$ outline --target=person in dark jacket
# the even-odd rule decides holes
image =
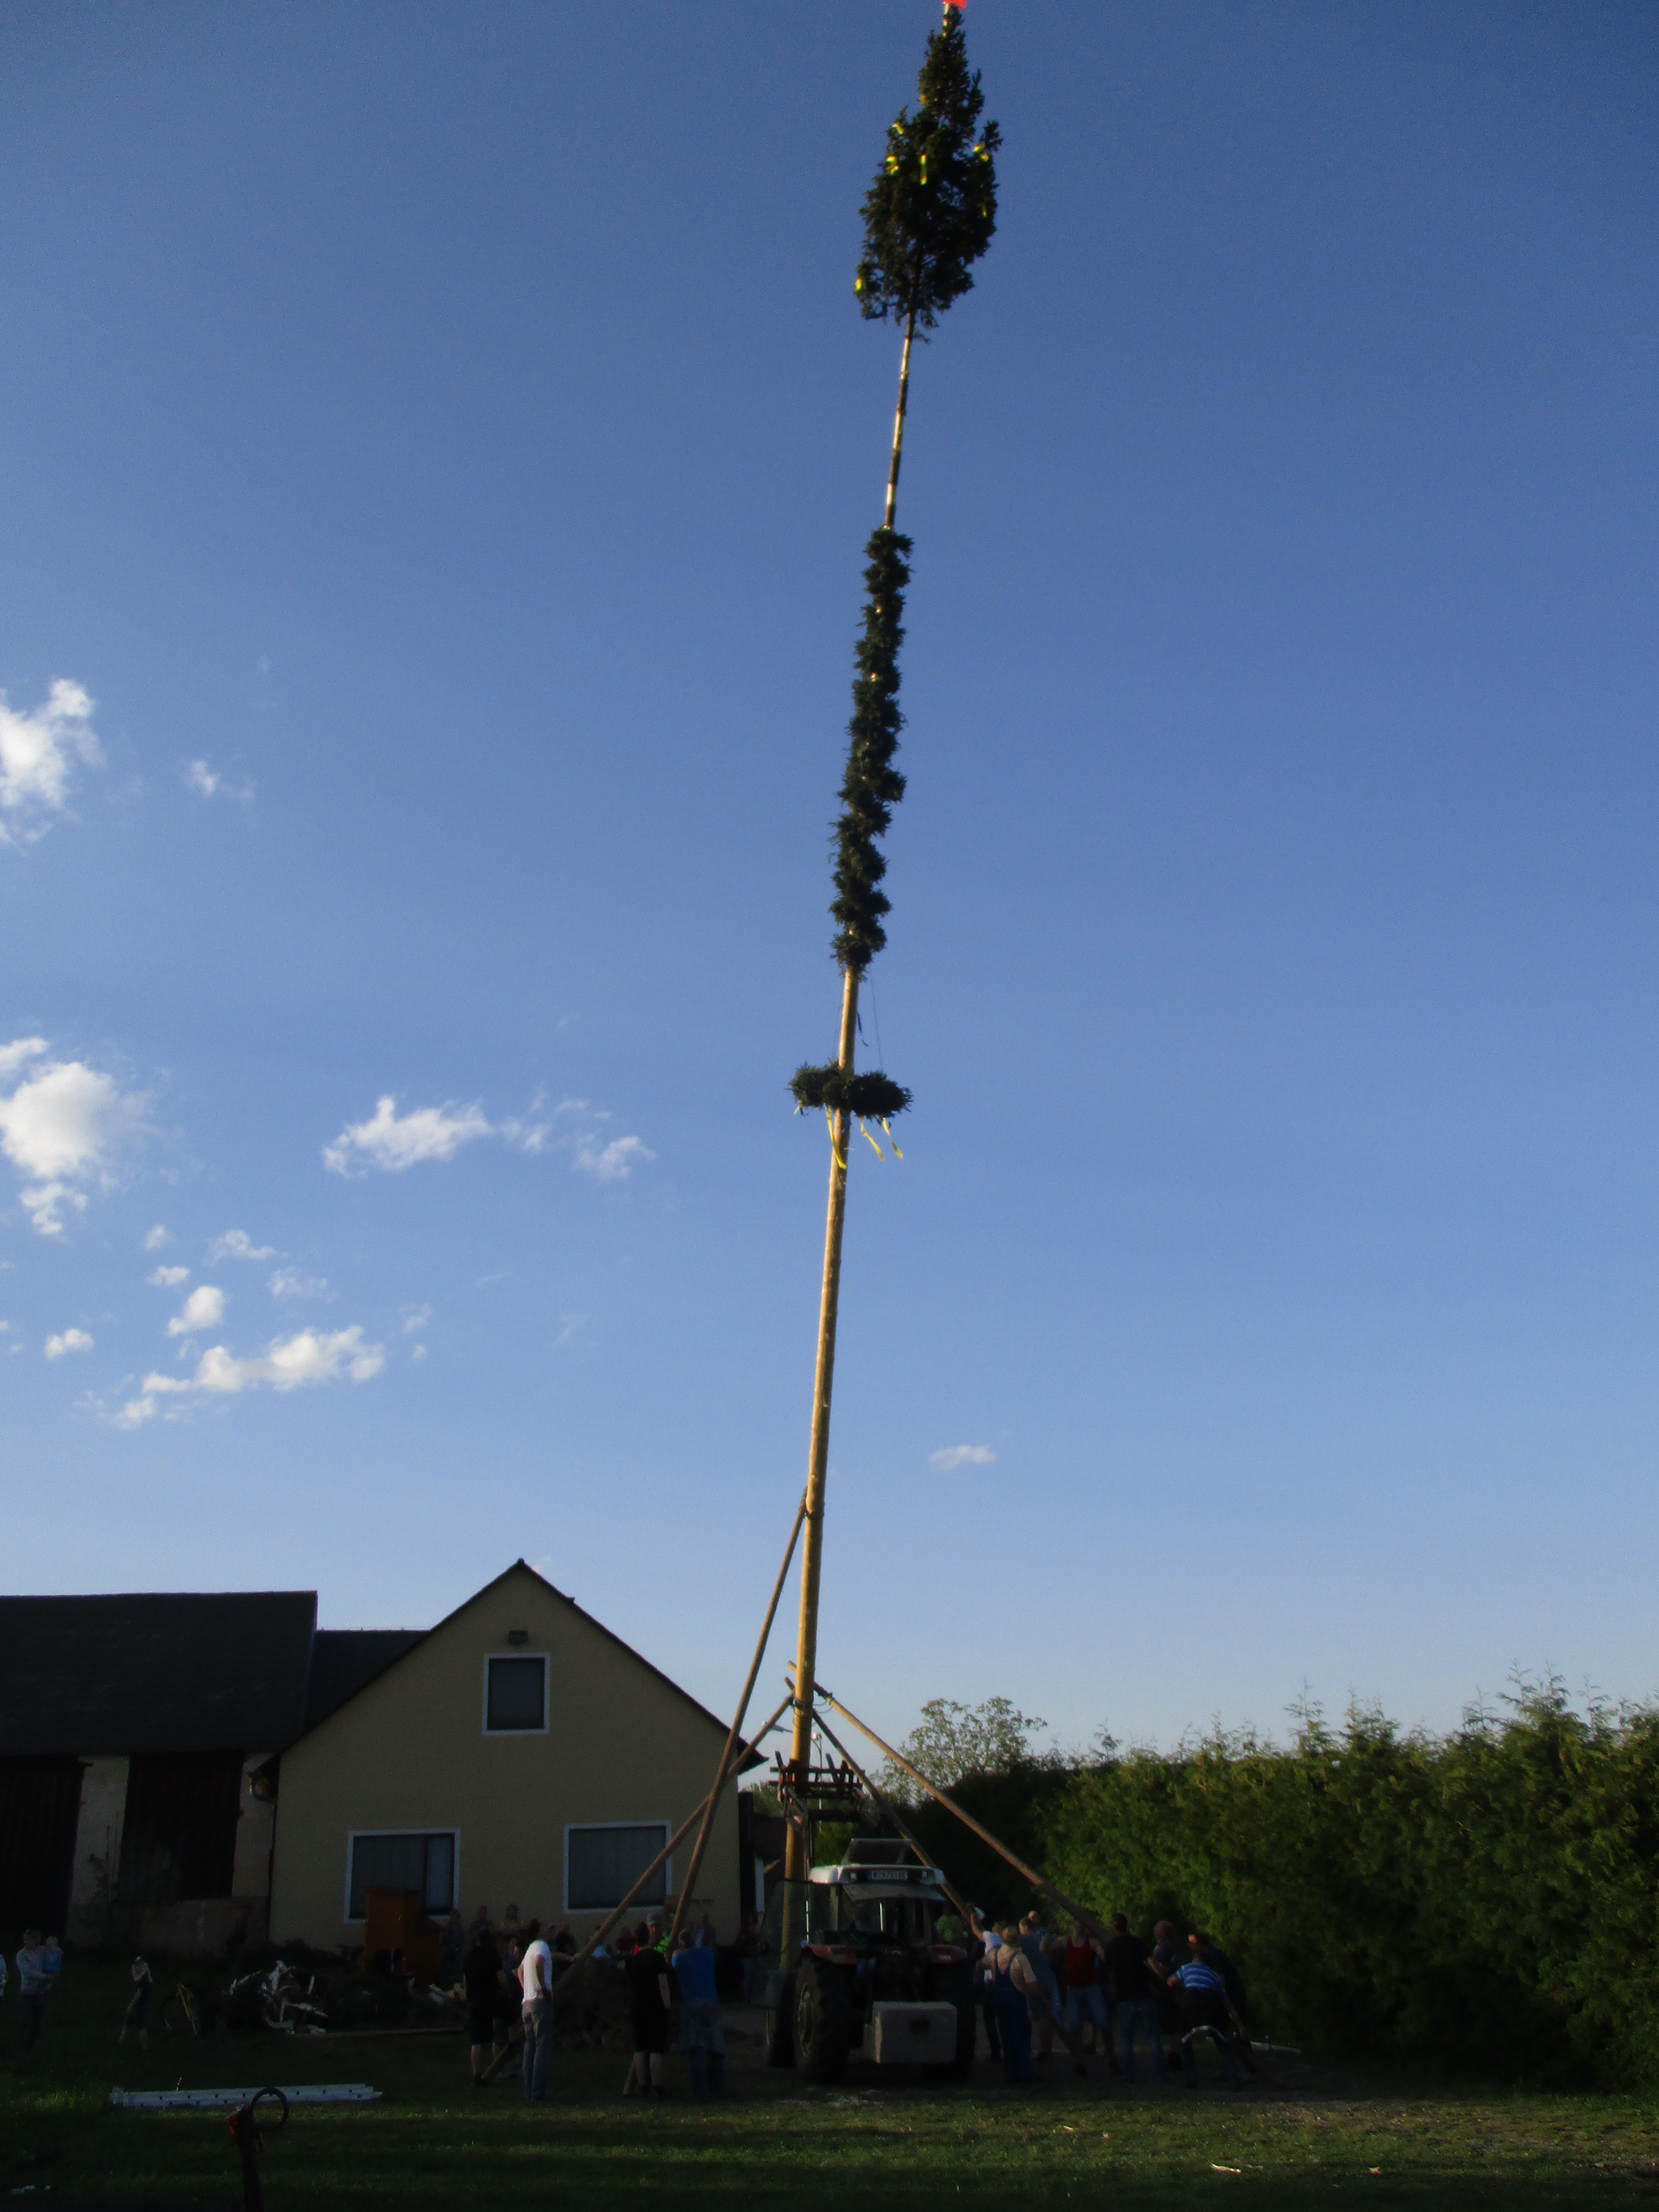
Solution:
[[[1153,1967],[1146,1942],[1131,1935],[1127,1915],[1120,1912],[1113,1916],[1113,1937],[1103,1951],[1102,1967],[1113,2005],[1120,2075],[1127,2086],[1134,2081],[1134,2036],[1138,2025],[1145,2034],[1156,2082],[1167,2087],[1168,2075],[1162,2032],[1154,2000]]]
[[[625,1932],[617,1938],[617,1949],[623,1962],[629,1992],[633,2056],[623,2094],[665,2096],[664,2067],[670,2021],[671,1990],[668,1964],[649,1942],[649,1930],[642,1922],[633,1936]]]
[[[468,2015],[472,2079],[478,2086],[492,2055],[503,2051],[508,2039],[508,2027],[503,2012],[503,1972],[501,1960],[487,1923],[474,1924],[471,1941],[463,1958],[461,1972]]]

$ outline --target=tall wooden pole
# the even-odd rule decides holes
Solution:
[[[799,1771],[809,1765],[827,1470],[843,1228],[852,1116],[842,1108],[834,1114],[825,1240],[805,1500],[791,1760]],[[853,1073],[860,976],[850,968],[845,971],[838,1060],[844,1071]],[[810,1838],[805,1826],[792,1823],[787,1834],[785,1881],[805,1881],[810,1869]]]
[[[908,405],[908,392],[915,317],[913,312],[907,320],[902,353],[899,387],[884,514],[884,527],[890,529],[893,526],[901,463],[903,433]]]
[[[852,1117],[843,1108],[835,1114],[809,1456],[795,1678],[795,1708],[791,1748],[791,1763],[803,1771],[810,1759],[825,1495],[842,1242]],[[915,319],[914,312],[907,318],[884,511],[884,528],[893,526],[901,464]],[[854,1073],[860,981],[856,969],[844,970],[838,1063],[847,1074]],[[790,1824],[786,1845],[785,1881],[804,1882],[810,1870],[811,1837],[806,1825]],[[786,1899],[786,1936],[789,1934],[789,1900]]]

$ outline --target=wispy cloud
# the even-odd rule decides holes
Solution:
[[[255,794],[252,782],[232,783],[221,771],[211,769],[206,760],[198,758],[185,763],[180,772],[187,787],[199,796],[208,799],[221,797],[245,803],[250,803]]]
[[[629,1135],[613,1139],[597,1149],[597,1139],[584,1142],[576,1152],[574,1166],[602,1182],[625,1179],[635,1166],[653,1159],[656,1156],[637,1136]]]
[[[262,1262],[277,1255],[276,1247],[255,1246],[246,1231],[234,1228],[215,1239],[208,1249],[207,1264],[213,1265],[222,1259],[231,1257],[254,1262]]]
[[[94,1348],[94,1340],[91,1335],[76,1328],[71,1327],[60,1334],[49,1335],[45,1343],[45,1357],[54,1360],[69,1354],[88,1352]]]
[[[53,1237],[63,1234],[63,1208],[85,1209],[88,1200],[82,1184],[107,1182],[115,1153],[142,1127],[143,1098],[122,1093],[114,1079],[78,1061],[45,1060],[0,1100],[0,1147],[26,1181],[21,1196],[39,1234]],[[27,1037],[0,1048],[0,1073],[15,1074],[21,1067],[40,1060],[46,1049],[45,1040]]]
[[[178,1287],[189,1279],[191,1269],[185,1265],[161,1265],[154,1269],[146,1279],[150,1285],[160,1288],[171,1289]]]
[[[560,1325],[554,1340],[555,1347],[560,1347],[572,1341],[586,1324],[590,1317],[584,1314],[565,1314],[559,1316]]]
[[[398,1173],[425,1160],[449,1160],[464,1145],[494,1133],[478,1103],[415,1109],[401,1117],[397,1115],[395,1096],[381,1096],[373,1116],[360,1124],[348,1126],[323,1152],[325,1168],[342,1176],[367,1173],[373,1169]]]
[[[428,1304],[405,1309],[402,1328],[406,1334],[421,1333],[431,1318],[432,1309]]]
[[[268,1285],[271,1297],[280,1299],[321,1297],[327,1293],[329,1287],[327,1278],[302,1277],[293,1268],[279,1268],[269,1277]]]
[[[361,1384],[381,1372],[386,1360],[382,1346],[363,1344],[360,1325],[325,1335],[308,1329],[271,1343],[264,1355],[237,1359],[222,1345],[203,1352],[193,1375],[186,1379],[155,1372],[144,1376],[138,1395],[124,1405],[115,1418],[115,1425],[132,1430],[153,1418],[165,1402],[183,1407],[193,1399],[232,1395],[263,1387],[283,1392],[344,1380]]]
[[[180,1312],[167,1322],[167,1333],[171,1336],[188,1335],[216,1326],[222,1318],[226,1302],[223,1291],[215,1285],[201,1285],[191,1293]]]
[[[46,702],[27,714],[12,708],[0,692],[0,846],[25,846],[42,837],[53,818],[67,812],[74,766],[101,767],[102,752],[89,724],[94,703],[80,684],[60,678],[52,683]]]
[[[466,1144],[490,1137],[529,1155],[561,1149],[573,1154],[572,1165],[605,1182],[626,1178],[635,1167],[656,1157],[636,1134],[606,1139],[596,1126],[610,1117],[582,1099],[566,1099],[550,1110],[539,1093],[526,1115],[490,1121],[480,1102],[414,1109],[400,1116],[394,1095],[381,1096],[370,1119],[348,1127],[323,1152],[325,1165],[341,1176],[363,1175],[375,1170],[397,1173],[423,1161],[449,1159]]]
[[[988,1465],[996,1462],[997,1454],[990,1446],[960,1444],[937,1450],[929,1455],[929,1463],[939,1472],[951,1472],[966,1465]]]
[[[172,1242],[171,1234],[164,1225],[158,1224],[152,1227],[146,1234],[142,1242],[142,1249],[146,1252],[162,1249]]]

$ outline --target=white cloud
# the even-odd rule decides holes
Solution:
[[[255,789],[251,782],[237,785],[228,782],[222,772],[210,769],[206,760],[198,758],[185,764],[181,772],[187,787],[205,799],[221,796],[246,803],[253,798]]]
[[[560,1328],[554,1340],[556,1348],[571,1342],[586,1325],[590,1316],[583,1314],[564,1314],[560,1316]]]
[[[951,1472],[967,1465],[988,1465],[994,1463],[997,1458],[996,1451],[989,1446],[962,1444],[940,1449],[929,1455],[930,1464],[939,1472]]]
[[[307,1330],[271,1343],[263,1356],[238,1359],[221,1345],[202,1353],[193,1376],[185,1379],[154,1372],[143,1378],[142,1396],[128,1402],[116,1418],[118,1426],[135,1427],[155,1415],[158,1398],[232,1395],[264,1386],[282,1392],[346,1379],[359,1384],[380,1373],[386,1361],[382,1346],[363,1344],[361,1326],[327,1334]]]
[[[427,1348],[424,1343],[416,1343],[412,1348],[410,1356],[412,1362],[418,1364],[424,1361],[427,1357]]]
[[[86,1197],[74,1184],[107,1177],[110,1158],[122,1140],[138,1128],[143,1100],[122,1095],[114,1079],[80,1062],[52,1060],[16,1085],[8,1097],[0,1098],[0,1147],[23,1176],[35,1181],[21,1193],[38,1232],[50,1237],[62,1234],[61,1208],[67,1205],[84,1211]],[[43,1048],[38,1040],[27,1039],[3,1048],[14,1073],[21,1059],[37,1060]]]
[[[479,1104],[417,1109],[398,1118],[393,1095],[380,1097],[373,1118],[356,1125],[349,1125],[334,1142],[324,1149],[323,1159],[327,1169],[345,1176],[374,1169],[396,1172],[428,1159],[447,1160],[465,1144],[494,1133]]]
[[[191,1293],[179,1314],[169,1319],[166,1332],[171,1336],[185,1335],[216,1326],[222,1318],[225,1306],[224,1292],[216,1286],[202,1284]]]
[[[67,1354],[91,1351],[94,1341],[91,1335],[72,1326],[61,1334],[49,1336],[46,1341],[45,1356],[49,1359],[56,1359]]]
[[[46,1050],[46,1041],[40,1037],[31,1037],[15,1041],[0,1048],[0,1078],[9,1076],[31,1059],[40,1056]]]
[[[72,768],[76,761],[92,768],[103,764],[100,744],[89,725],[94,703],[79,684],[59,678],[52,683],[46,703],[26,714],[12,708],[0,692],[0,845],[22,846],[44,836],[52,817],[67,810]]]
[[[404,1334],[418,1334],[430,1320],[432,1313],[431,1305],[422,1305],[406,1310],[403,1325]]]
[[[254,1262],[261,1262],[277,1255],[275,1247],[255,1247],[245,1231],[234,1228],[215,1239],[208,1249],[207,1263],[211,1266],[227,1256]]]
[[[611,1140],[601,1150],[594,1151],[592,1139],[581,1144],[572,1165],[592,1175],[601,1182],[625,1179],[635,1165],[656,1158],[638,1136],[629,1135]]]
[[[155,1251],[164,1249],[172,1240],[170,1233],[164,1225],[157,1224],[147,1232],[142,1243],[142,1249],[146,1251]]]
[[[327,1279],[302,1277],[293,1268],[282,1268],[273,1272],[269,1279],[268,1285],[271,1297],[278,1298],[320,1297],[325,1294],[329,1287]]]
[[[154,1269],[146,1279],[150,1285],[167,1289],[176,1288],[188,1279],[191,1271],[186,1265],[161,1265]]]

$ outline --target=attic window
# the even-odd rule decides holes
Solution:
[[[547,1726],[547,1659],[545,1655],[491,1656],[487,1660],[484,1732],[496,1734],[545,1732]]]

